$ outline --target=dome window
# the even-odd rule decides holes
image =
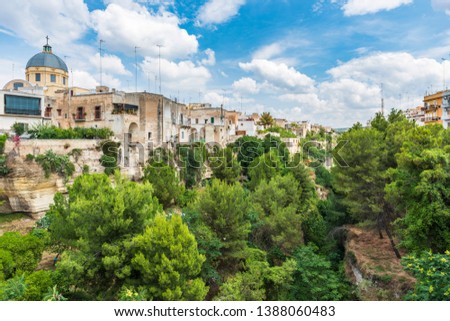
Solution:
[[[40,82],[41,80],[41,74],[40,73],[36,73],[35,76],[35,81]]]

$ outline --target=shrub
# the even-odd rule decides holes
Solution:
[[[79,127],[66,129],[62,129],[55,126],[51,126],[46,124],[38,124],[32,128],[28,131],[31,135],[32,138],[41,139],[108,139],[115,134],[108,128],[83,128]]]
[[[30,162],[34,160],[35,158],[36,157],[32,154],[27,154],[26,157],[26,161],[30,161]]]
[[[75,169],[74,165],[70,161],[68,155],[59,155],[55,154],[52,150],[48,150],[45,154],[42,154],[35,157],[36,162],[41,165],[44,171],[47,178],[49,177],[51,173],[56,173],[63,177],[67,179],[69,177],[74,173]]]

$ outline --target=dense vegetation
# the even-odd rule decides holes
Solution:
[[[345,277],[343,244],[333,237],[344,225],[360,223],[376,229],[381,237],[386,237],[391,241],[393,258],[407,252],[402,265],[417,279],[416,288],[403,299],[417,300],[446,300],[450,292],[448,288],[450,205],[450,133],[439,126],[417,127],[395,110],[387,117],[377,114],[366,129],[358,123],[338,139],[348,142],[334,151],[347,164],[339,164],[330,171],[315,158],[324,153],[325,144],[315,142],[313,156],[291,155],[279,138],[268,135],[263,139],[244,137],[223,149],[197,144],[179,147],[174,154],[161,149],[153,152],[144,170],[143,182],[132,182],[120,176],[117,170],[112,178],[104,174],[85,174],[75,179],[66,196],[57,193],[51,208],[35,230],[28,236],[6,234],[0,238],[0,296],[5,300],[53,299],[90,300],[339,300],[358,299],[358,293]],[[34,271],[44,248],[60,255],[53,271]],[[316,142],[331,142],[331,137],[320,131],[310,137]],[[321,200],[316,190],[319,186],[328,191]],[[212,179],[204,180],[204,174],[209,171]]]
[[[4,150],[6,141],[8,137],[6,136],[8,135],[2,134],[4,135],[0,135],[0,177],[3,176],[7,175],[9,172],[9,170],[6,163],[7,163],[7,158],[4,154]]]
[[[32,138],[41,139],[107,139],[113,136],[113,132],[107,128],[88,128],[78,127],[66,129],[62,129],[58,127],[52,125],[44,124],[39,124],[28,130],[28,132]]]

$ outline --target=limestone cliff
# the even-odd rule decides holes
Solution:
[[[53,174],[48,178],[46,178],[42,169],[39,165],[34,162],[25,161],[19,157],[10,157],[8,160],[8,166],[11,171],[6,177],[0,178],[0,189],[4,203],[0,208],[0,213],[7,213],[22,212],[32,214],[36,214],[48,210],[50,205],[53,201],[54,193],[66,191],[64,179],[57,175]]]

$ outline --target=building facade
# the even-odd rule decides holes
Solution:
[[[424,106],[425,118],[424,122],[426,125],[433,124],[443,124],[442,120],[443,112],[442,106],[443,90],[438,92],[424,97]]]

